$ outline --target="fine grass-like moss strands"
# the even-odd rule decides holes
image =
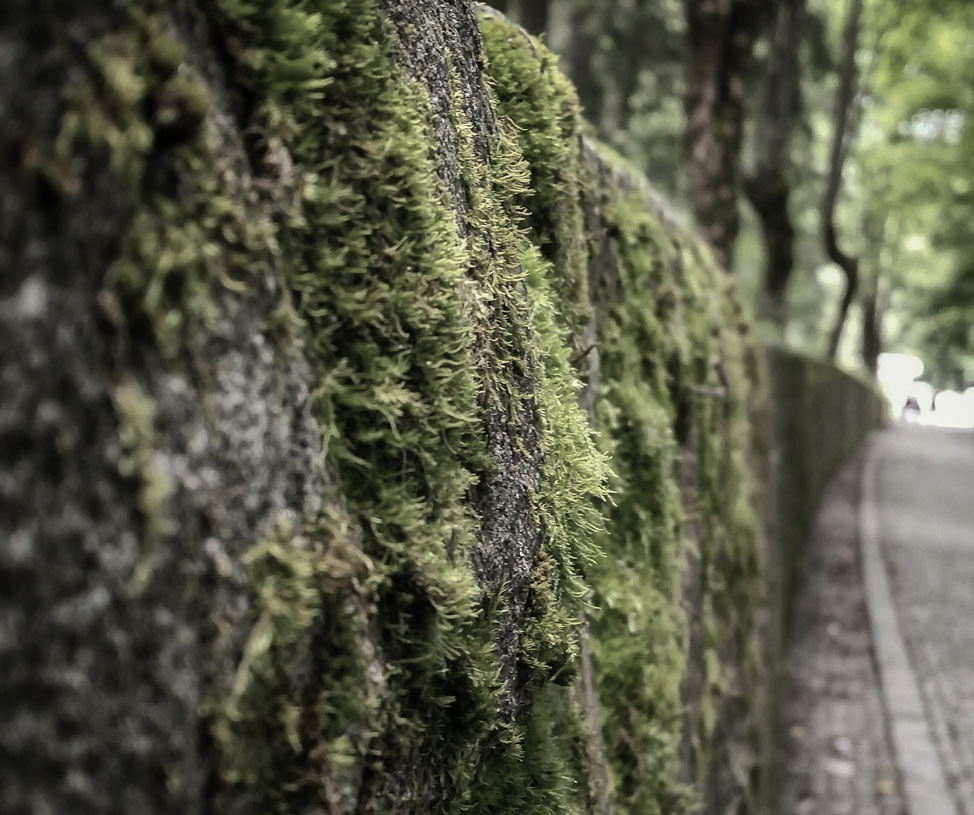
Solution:
[[[707,741],[748,664],[749,587],[756,570],[754,522],[746,486],[746,342],[729,326],[741,323],[711,261],[661,220],[611,159],[599,159],[606,186],[585,157],[577,98],[545,47],[492,15],[481,18],[483,80],[471,87],[470,67],[445,59],[448,110],[423,76],[412,75],[389,18],[373,0],[215,0],[198,8],[221,59],[218,71],[194,67],[173,13],[157,2],[132,0],[126,24],[89,48],[90,75],[67,93],[60,138],[32,164],[62,196],[77,190],[85,156],[101,157],[127,201],[128,223],[105,275],[102,306],[123,337],[136,340],[172,370],[203,376],[198,341],[257,290],[265,300],[260,329],[279,357],[311,366],[310,400],[321,435],[325,495],[254,532],[237,567],[251,605],[228,679],[202,707],[217,754],[218,785],[267,812],[336,811],[568,815],[595,810],[585,722],[575,691],[583,618],[589,621],[614,806],[619,813],[689,813],[693,798],[676,779],[684,723],[680,691],[689,664],[680,592],[691,528],[699,529],[706,696],[694,738],[705,766]],[[153,468],[156,419],[150,395],[127,380],[113,390],[126,476],[135,482],[148,553],[167,531],[160,510],[170,495]],[[596,328],[601,374],[592,417],[580,410],[582,342]],[[724,402],[699,401],[690,386],[719,384],[715,359],[736,384]],[[678,475],[684,453],[699,457],[700,472],[690,500]],[[494,533],[490,513],[515,515],[515,532]],[[614,280],[591,272],[596,252],[612,260]],[[598,192],[597,235],[586,208]]]

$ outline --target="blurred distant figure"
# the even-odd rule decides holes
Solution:
[[[920,411],[919,401],[915,395],[909,395],[901,410],[901,419],[908,421],[914,421],[919,417]]]

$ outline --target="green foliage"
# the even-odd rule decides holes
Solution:
[[[879,3],[875,11],[876,27],[882,34],[877,51],[876,104],[870,112],[875,131],[862,162],[873,175],[879,162],[885,163],[886,188],[873,191],[871,207],[885,214],[890,226],[884,232],[881,259],[894,268],[885,269],[892,283],[890,331],[891,349],[918,352],[926,360],[928,375],[940,386],[962,386],[974,383],[974,361],[963,325],[972,314],[966,292],[974,249],[969,226],[974,206],[970,169],[974,151],[974,131],[970,125],[974,102],[970,80],[974,66],[974,12],[969,4],[945,0],[912,0],[894,9],[890,3]]]
[[[965,369],[974,377],[974,368],[958,332],[943,329],[941,303],[955,300],[949,294],[970,251],[970,165],[974,150],[969,116],[974,98],[971,94],[971,42],[974,35],[974,15],[970,4],[953,0],[873,0],[866,4],[858,63],[863,89],[859,96],[857,133],[851,133],[837,226],[860,261],[863,295],[877,290],[884,350],[917,353],[926,360],[928,374],[941,385],[963,384]],[[801,348],[822,347],[822,334],[842,288],[821,254],[816,211],[821,189],[816,172],[803,182],[795,208],[801,229],[797,249],[805,267],[816,274],[797,278],[792,294],[790,340]],[[832,112],[828,99],[831,77],[805,72],[802,94],[807,101],[808,137],[799,149],[819,166],[824,163],[823,134],[829,130]],[[811,5],[814,17],[832,18],[832,39],[838,42],[842,3],[820,0]],[[862,322],[854,312],[840,358],[849,366],[860,363],[856,332]],[[829,304],[825,312],[816,304]]]
[[[566,5],[570,12],[569,24],[561,38],[553,30],[550,40],[555,51],[562,55],[566,72],[578,88],[584,115],[600,139],[619,151],[641,171],[647,173],[655,185],[672,197],[678,196],[682,188],[684,63],[686,25],[683,5],[677,0],[657,0],[650,2],[627,0],[570,0]]]

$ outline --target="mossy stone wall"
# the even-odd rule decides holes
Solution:
[[[785,580],[789,588],[796,578],[806,531],[825,483],[843,461],[857,449],[864,435],[892,419],[888,402],[880,395],[876,384],[817,359],[772,345],[766,349],[772,392],[778,473],[777,477],[781,524],[779,533],[786,564]]]
[[[787,636],[790,598],[800,577],[799,570],[810,525],[826,483],[869,434],[892,420],[889,403],[875,382],[840,369],[824,361],[774,345],[764,347],[768,385],[767,416],[768,446],[764,455],[765,476],[761,504],[767,537],[775,543],[767,549],[766,578],[770,613],[766,623],[767,707],[763,723],[767,736],[762,739],[770,752],[762,756],[761,800],[770,806],[776,783],[775,749],[778,723],[774,702],[780,686],[783,648]]]
[[[694,236],[679,228],[646,182],[586,136],[574,92],[545,48],[492,12],[463,0],[178,0],[78,0],[50,5],[11,0],[0,18],[0,65],[22,79],[0,85],[0,649],[0,810],[12,813],[655,813],[759,811],[773,661],[765,618],[778,612],[766,519],[778,510],[766,488],[768,415],[766,366],[732,286]],[[785,457],[807,453],[797,424]]]

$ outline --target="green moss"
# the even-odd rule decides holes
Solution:
[[[106,301],[131,337],[144,329],[173,365],[218,316],[217,286],[245,296],[258,270],[277,274],[285,294],[263,328],[283,346],[299,335],[318,379],[313,402],[344,511],[281,524],[263,535],[245,560],[254,599],[253,625],[230,694],[207,707],[224,780],[273,813],[301,810],[333,794],[365,811],[393,811],[405,800],[434,812],[569,814],[591,808],[581,718],[566,684],[574,674],[583,598],[590,598],[595,658],[616,809],[630,813],[686,813],[693,798],[677,781],[686,628],[677,597],[685,547],[685,510],[701,527],[707,683],[698,737],[703,757],[721,706],[749,672],[757,538],[747,485],[747,343],[719,272],[694,244],[659,225],[642,193],[617,183],[603,203],[619,271],[612,288],[594,293],[600,315],[599,451],[581,411],[569,347],[589,319],[577,101],[549,52],[493,18],[482,21],[498,132],[486,157],[478,154],[458,99],[451,111],[466,202],[451,202],[441,185],[426,93],[391,64],[389,29],[372,0],[326,2],[216,0],[212,20],[248,101],[248,160],[209,113],[208,91],[161,17],[134,3],[128,28],[91,49],[92,77],[73,92],[58,145],[35,165],[69,194],[77,185],[74,159],[83,151],[107,161],[132,203],[132,218],[106,280]],[[516,722],[501,721],[494,635],[504,596],[483,596],[468,561],[476,542],[475,489],[495,475],[484,424],[497,416],[517,432],[537,427],[539,451],[516,450],[540,470],[532,508],[539,539],[521,630],[516,690],[524,702]],[[152,413],[138,391],[116,394],[129,475],[141,480],[140,504],[153,540],[165,490],[151,479]],[[698,444],[701,504],[683,508],[675,471],[684,444]],[[694,395],[697,386],[719,390],[725,378],[735,384],[721,401]],[[361,531],[361,551],[350,543],[351,528]],[[615,501],[604,507],[607,480]]]
[[[322,383],[314,402],[349,510],[365,529],[365,548],[376,565],[371,584],[389,680],[374,717],[375,736],[365,756],[371,783],[361,794],[379,809],[390,807],[383,785],[394,774],[400,793],[421,800],[440,785],[446,790],[432,805],[433,811],[516,812],[529,799],[548,812],[566,812],[561,778],[545,772],[545,765],[524,766],[524,757],[544,746],[532,737],[531,713],[513,725],[500,722],[492,638],[495,610],[481,606],[468,562],[476,525],[471,487],[492,474],[483,435],[484,415],[496,409],[513,421],[539,423],[543,461],[535,508],[545,556],[558,568],[544,570],[530,604],[534,626],[523,653],[524,670],[536,676],[540,687],[569,668],[576,634],[571,592],[580,593],[580,566],[595,553],[590,540],[599,516],[591,501],[601,493],[604,466],[579,411],[545,276],[550,271],[521,233],[519,198],[526,194],[527,165],[504,127],[487,162],[473,154],[469,124],[454,110],[469,201],[466,242],[459,240],[453,211],[437,179],[428,103],[420,89],[390,66],[385,25],[372,2],[325,3],[313,11],[285,1],[261,7],[223,0],[220,15],[244,82],[256,100],[253,123],[273,152],[285,151],[303,180],[285,216],[279,243],[285,246],[297,313],[311,336],[308,352]],[[252,783],[266,794],[290,781],[277,776]]]
[[[594,652],[614,799],[621,811],[635,813],[686,812],[691,797],[676,781],[682,720],[680,685],[684,670],[684,622],[677,602],[683,553],[682,511],[675,476],[677,446],[674,434],[675,410],[671,393],[667,360],[678,352],[679,327],[665,318],[674,314],[673,254],[667,234],[646,210],[645,201],[617,190],[606,214],[608,229],[615,235],[621,302],[608,292],[601,293],[606,310],[600,323],[601,391],[597,417],[603,445],[612,458],[616,477],[611,483],[615,499],[609,513],[609,531],[604,544],[608,558],[593,574],[597,611],[593,613]]]
[[[519,284],[509,288],[486,330],[496,331],[498,325],[531,326],[528,333],[500,343],[503,348],[521,344],[537,385],[534,394],[542,450],[541,481],[534,508],[543,534],[541,552],[535,565],[521,642],[522,675],[528,688],[536,681],[569,681],[575,672],[577,653],[578,600],[588,592],[580,571],[596,561],[599,553],[593,542],[603,523],[597,506],[590,499],[604,500],[608,470],[604,458],[594,450],[591,431],[577,406],[577,391],[565,337],[588,312],[578,186],[569,186],[567,197],[557,190],[551,162],[562,161],[568,170],[577,164],[577,104],[563,96],[568,83],[559,73],[549,76],[555,87],[538,115],[545,116],[552,105],[561,105],[562,122],[536,142],[529,124],[508,115],[525,112],[513,102],[521,86],[515,75],[492,71],[491,98],[498,120],[500,137],[488,168],[476,162],[467,124],[457,119],[459,100],[453,105],[455,129],[460,136],[462,167],[475,214],[469,225],[473,256],[506,263],[502,279],[527,282],[527,301]],[[487,18],[481,21],[486,40],[504,38],[507,25]],[[489,259],[486,237],[506,248]],[[525,44],[523,36],[515,33],[510,41]],[[569,296],[565,281],[576,283]]]
[[[311,338],[307,351],[320,379],[315,406],[349,511],[364,527],[366,548],[377,566],[371,579],[390,682],[376,709],[374,741],[358,751],[376,785],[362,795],[382,795],[382,779],[420,754],[437,755],[436,770],[462,791],[471,772],[471,749],[496,728],[495,687],[488,626],[478,619],[475,588],[467,561],[476,524],[467,495],[486,465],[476,408],[478,388],[469,313],[475,308],[464,280],[465,254],[431,160],[428,106],[421,92],[394,72],[387,57],[387,34],[375,6],[364,2],[324,4],[313,11],[293,2],[258,6],[225,0],[219,6],[232,43],[248,42],[233,51],[244,81],[256,100],[253,125],[263,133],[269,150],[287,156],[303,179],[283,222],[289,277],[298,314]],[[271,797],[289,778],[264,778],[256,791]],[[401,781],[418,797],[428,779],[407,777]],[[309,790],[319,783],[312,774],[300,783]]]
[[[520,650],[522,663],[534,676],[548,677],[557,684],[570,684],[577,674],[576,666],[577,654],[575,639],[577,620],[570,615],[559,592],[560,583],[555,562],[547,553],[541,552],[536,560],[531,579],[529,600],[521,626],[521,637]]]
[[[156,148],[161,130],[170,142],[190,140],[197,131],[209,108],[208,97],[201,80],[184,61],[185,49],[168,34],[162,17],[152,11],[154,3],[132,3],[128,10],[129,25],[125,30],[106,35],[88,48],[91,71],[88,80],[67,90],[68,107],[53,152],[63,160],[70,160],[82,149],[106,154],[116,178],[125,182],[131,192],[136,192],[141,184],[148,157]]]
[[[538,256],[533,246],[522,248],[529,292],[531,336],[537,338],[540,385],[536,393],[537,413],[541,429],[542,475],[536,511],[543,533],[542,549],[553,556],[561,569],[565,590],[578,599],[588,593],[581,571],[598,561],[602,553],[596,541],[604,526],[600,510],[607,495],[606,485],[611,473],[606,457],[595,449],[592,432],[577,404],[579,384],[571,367],[569,348],[564,344],[565,324],[557,305],[553,279],[559,274]]]
[[[135,480],[138,484],[137,504],[143,520],[143,534],[142,551],[131,580],[130,587],[135,594],[142,591],[151,576],[153,561],[159,542],[170,529],[164,512],[173,492],[173,483],[154,465],[156,403],[135,381],[124,381],[112,390],[112,401],[119,424],[119,436],[125,452],[119,463],[119,470],[122,475]]]
[[[310,771],[330,778],[333,795],[346,799],[355,794],[352,780],[368,745],[376,714],[380,679],[374,676],[375,667],[368,664],[364,633],[355,618],[358,607],[368,601],[367,583],[374,566],[359,550],[330,535],[336,519],[297,530],[283,517],[245,557],[244,562],[255,598],[255,621],[243,650],[231,692],[210,710],[214,737],[221,750],[221,774],[226,783],[253,786],[264,791],[264,802],[273,812],[289,812]]]
[[[586,788],[587,780],[579,712],[569,688],[546,684],[535,692],[531,713],[519,729],[518,740],[504,752],[490,755],[481,771],[481,782],[474,789],[463,811],[472,813],[522,815],[526,813],[549,815],[579,815],[590,811]]]
[[[697,552],[701,565],[699,622],[706,633],[702,654],[688,656],[701,662],[704,675],[700,718],[692,726],[701,784],[706,776],[717,712],[744,683],[756,680],[745,646],[754,635],[758,538],[751,500],[746,407],[750,385],[743,363],[746,346],[726,278],[692,240],[659,223],[635,173],[610,158],[610,187],[605,191],[605,224],[615,254],[616,276],[605,276],[597,296],[600,311],[599,342],[602,370],[597,420],[604,448],[610,454],[617,477],[611,484],[615,498],[604,548],[609,558],[592,575],[598,609],[592,616],[595,658],[615,802],[624,811],[634,813],[686,812],[695,808],[695,793],[675,782],[684,719],[680,688],[686,668],[688,642],[680,602],[680,580],[685,561],[687,521],[701,534]],[[698,480],[682,491],[677,480],[680,459],[687,454],[697,461]]]
[[[106,275],[106,297],[115,304],[112,311],[134,333],[147,325],[164,356],[173,359],[185,349],[190,334],[212,324],[217,316],[214,288],[220,286],[239,290],[255,265],[256,256],[276,253],[274,228],[260,208],[257,194],[231,156],[223,156],[214,134],[202,127],[209,109],[209,96],[201,76],[185,62],[185,48],[169,33],[163,16],[150,12],[151,2],[131,4],[127,29],[104,36],[89,48],[90,78],[67,91],[68,107],[52,154],[68,166],[77,165],[81,156],[107,161],[121,192],[127,196],[133,211],[116,259]]]
[[[531,39],[498,18],[487,16],[480,18],[486,64],[485,68],[495,95],[498,112],[513,122],[517,139],[529,168],[528,192],[520,202],[528,214],[525,223],[532,241],[541,251],[543,257],[553,264],[553,286],[561,314],[571,332],[578,335],[590,318],[587,284],[587,255],[584,228],[584,217],[580,202],[579,136],[582,126],[577,93],[557,66],[557,59],[540,41]]]
[[[89,48],[89,56],[95,71],[92,80],[70,90],[68,94],[69,107],[63,119],[61,132],[55,146],[55,153],[64,159],[74,155],[80,141],[107,152],[112,170],[134,188],[141,177],[145,159],[152,147],[153,134],[141,111],[141,104],[148,91],[149,84],[143,70],[148,67],[140,58],[141,39],[138,32],[107,35]]]
[[[746,488],[748,473],[743,451],[749,428],[737,421],[746,393],[746,373],[735,363],[739,339],[717,328],[728,319],[725,303],[732,299],[718,270],[687,238],[657,222],[644,191],[627,180],[608,190],[603,227],[612,238],[619,276],[602,280],[610,288],[594,293],[602,313],[598,326],[601,375],[597,414],[602,450],[612,459],[614,500],[607,512],[608,533],[601,539],[606,558],[588,567],[597,608],[592,612],[593,644],[616,807],[633,814],[692,810],[694,797],[675,781],[683,720],[680,686],[685,670],[685,622],[678,605],[685,549],[684,510],[675,472],[683,443],[698,445],[702,471],[699,504],[687,508],[702,533],[704,625],[715,632],[702,657],[707,675],[700,749],[707,750],[715,710],[727,692],[726,665],[727,643],[750,636],[749,605],[733,594],[754,590],[756,534]],[[499,111],[514,120],[514,134],[530,166],[529,189],[515,200],[528,212],[524,223],[543,260],[554,263],[552,279],[561,310],[555,321],[562,333],[577,336],[589,317],[583,212],[578,197],[591,194],[580,187],[579,119],[576,97],[544,47],[490,14],[481,22],[487,65]],[[727,395],[724,408],[695,393],[721,391],[721,370],[740,384],[740,391]],[[639,177],[610,156],[611,171],[618,179]],[[736,484],[718,496],[714,475]]]
[[[174,359],[186,348],[190,335],[212,325],[220,314],[213,291],[218,286],[239,290],[256,258],[264,254],[264,247],[273,246],[272,226],[258,214],[256,198],[227,161],[218,159],[205,148],[198,152],[186,150],[179,161],[179,171],[185,173],[186,191],[179,202],[165,195],[152,196],[136,211],[120,245],[120,253],[106,275],[110,289],[121,300],[130,321],[142,320],[152,329],[158,347],[167,358]]]

